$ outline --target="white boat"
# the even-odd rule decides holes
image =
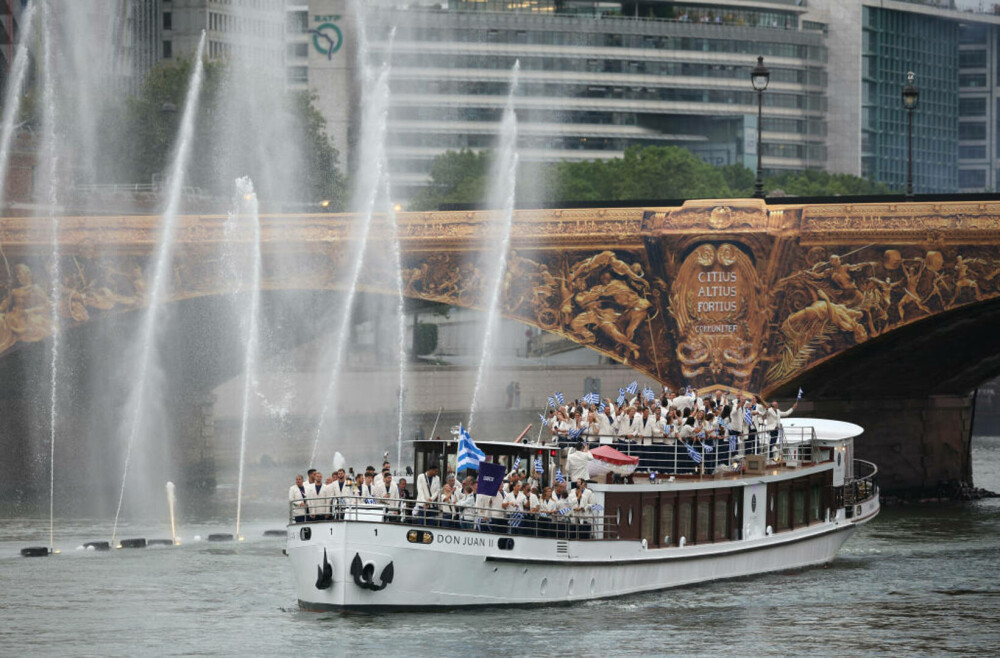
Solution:
[[[694,473],[677,446],[615,446],[640,455],[638,471],[626,481],[610,476],[590,485],[600,512],[589,518],[565,521],[558,517],[529,517],[498,526],[419,518],[410,512],[398,516],[398,500],[387,506],[350,498],[331,501],[332,518],[321,520],[290,516],[286,546],[300,607],[310,610],[435,608],[503,604],[542,604],[627,595],[708,581],[828,564],[857,528],[880,512],[875,464],[853,459],[853,444],[863,428],[850,423],[817,419],[784,420],[784,435],[778,446],[758,446],[759,455],[732,455],[744,468],[732,473],[716,458],[715,475]],[[508,465],[518,455],[529,465],[540,456],[543,463],[542,483],[553,483],[560,448],[547,445],[480,441],[478,445],[493,461]],[[416,473],[436,463],[444,474],[455,461],[456,441],[415,441]],[[487,513],[466,509],[465,519]]]

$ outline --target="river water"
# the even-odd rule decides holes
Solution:
[[[780,655],[998,653],[1000,641],[1000,498],[959,504],[889,508],[850,539],[832,566],[703,585],[617,599],[535,609],[498,609],[436,613],[348,614],[302,612],[297,608],[281,538],[263,538],[264,529],[281,529],[284,488],[271,501],[255,501],[246,507],[245,542],[224,544],[195,541],[195,535],[232,531],[232,520],[206,517],[179,526],[184,545],[100,553],[73,550],[85,541],[108,539],[111,525],[106,521],[62,520],[56,524],[59,555],[35,560],[18,556],[21,547],[47,544],[47,519],[0,519],[0,656],[41,655],[193,655],[403,655],[566,654]],[[1000,436],[973,441],[976,485],[1000,492]],[[169,527],[131,525],[122,530],[121,537],[169,537]]]

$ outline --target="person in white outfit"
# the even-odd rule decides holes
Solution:
[[[295,484],[290,487],[289,492],[289,500],[292,510],[293,522],[299,523],[304,522],[308,511],[306,502],[307,492],[302,475],[296,475]]]
[[[436,521],[436,512],[435,505],[438,500],[441,489],[441,485],[437,465],[431,464],[425,473],[420,473],[417,477],[417,490],[416,503],[414,507],[414,515],[419,523],[427,525],[434,525]]]
[[[781,418],[789,416],[797,407],[797,400],[790,409],[783,411],[780,410],[776,401],[772,401],[770,406],[765,409],[763,416],[763,428],[770,436],[770,450],[772,459],[778,458],[774,451],[778,450],[777,446],[781,429]]]
[[[586,481],[579,478],[576,482],[576,488],[570,493],[569,500],[569,504],[573,512],[573,520],[576,526],[576,538],[589,540],[592,526],[592,519],[593,492],[586,485]]]

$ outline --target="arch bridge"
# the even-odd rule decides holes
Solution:
[[[974,388],[1000,371],[1000,201],[969,201],[788,204],[743,199],[689,201],[678,207],[517,210],[501,295],[502,314],[589,347],[673,387],[720,385],[761,392],[765,397],[790,397],[801,386],[806,392],[805,413],[856,420],[869,431],[858,451],[884,468],[886,489],[926,491],[942,483],[971,482],[970,447]],[[159,220],[156,216],[67,217],[60,220],[62,292],[56,327],[48,301],[51,241],[46,222],[22,218],[0,219],[0,244],[10,275],[0,269],[0,369],[25,345],[45,340],[52,332],[112,319],[146,306]],[[496,240],[491,211],[400,213],[404,295],[468,308],[483,308],[486,264]],[[356,246],[351,215],[319,214],[262,216],[263,290],[342,290]],[[233,280],[221,274],[219,246],[227,241],[249,242],[250,234],[226,234],[225,216],[185,216],[179,219],[169,301],[207,298],[232,292]],[[389,259],[373,260],[362,272],[360,290],[396,295]],[[385,218],[375,218],[369,248],[389,250],[392,231]]]

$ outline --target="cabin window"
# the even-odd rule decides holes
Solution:
[[[776,531],[786,530],[789,529],[789,491],[787,487],[783,487],[778,490],[777,494]]]
[[[654,546],[658,544],[656,529],[656,510],[655,505],[651,503],[647,503],[642,505],[641,522],[641,538],[646,540],[649,546]]]
[[[793,493],[793,518],[792,522],[794,527],[798,527],[806,525],[806,512],[805,491],[804,486],[797,486]]]
[[[685,538],[689,542],[693,541],[692,530],[692,509],[693,505],[691,500],[684,500],[679,503],[678,508],[678,536]]]
[[[674,499],[661,500],[660,511],[660,529],[662,544],[668,546],[673,546],[677,544],[677,539],[674,535],[673,531],[674,521]]]
[[[719,494],[715,501],[713,541],[722,541],[726,539],[728,534],[727,530],[727,526],[729,518],[727,512],[728,496]]]
[[[697,515],[696,538],[697,542],[708,542],[710,535],[710,527],[711,501],[707,499],[699,499],[697,505]]]
[[[809,498],[810,506],[810,518],[811,522],[822,521],[822,500],[821,485],[817,484],[813,484],[810,488],[810,494]]]

